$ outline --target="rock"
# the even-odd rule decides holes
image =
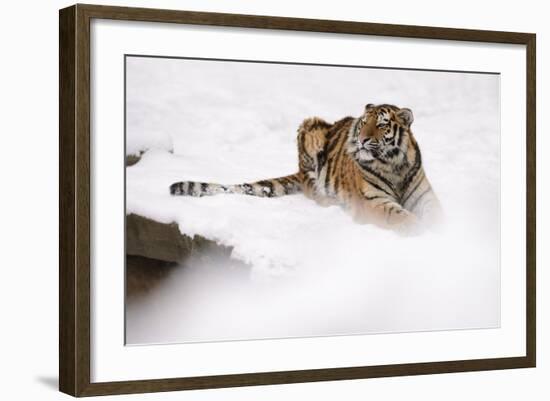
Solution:
[[[197,263],[206,266],[225,266],[235,274],[248,275],[251,267],[238,260],[231,258],[232,247],[223,246],[212,240],[196,235],[191,237],[181,233],[176,223],[167,224],[158,222],[136,214],[128,214],[126,218],[126,293],[129,298],[136,299],[149,293],[176,269]]]
[[[189,257],[193,254],[209,252],[208,253],[230,258],[232,247],[228,247],[221,245],[214,241],[197,235],[191,237],[181,233],[177,224],[173,223],[168,224],[158,222],[136,214],[130,214],[126,216],[126,254],[140,256],[151,259],[155,259],[167,262],[181,262]]]
[[[126,155],[126,167],[132,166],[138,163],[140,160],[144,152],[140,152],[139,154],[132,154]]]
[[[176,263],[147,258],[142,256],[126,255],[126,296],[131,300],[148,294],[163,280],[169,276],[175,269],[181,266]]]
[[[170,262],[178,262],[188,257],[191,251],[193,240],[189,237],[181,234],[177,225],[173,223],[169,224],[160,223],[150,219],[134,214],[130,214],[126,216],[126,254],[133,255]]]

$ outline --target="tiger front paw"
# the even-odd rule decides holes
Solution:
[[[394,216],[392,227],[397,234],[404,236],[412,236],[419,235],[422,231],[421,223],[419,218],[413,214],[403,209],[396,212]]]

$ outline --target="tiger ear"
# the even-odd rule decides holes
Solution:
[[[371,103],[370,103],[365,106],[365,110],[366,112],[371,110],[375,108],[375,105]]]
[[[412,111],[408,108],[401,108],[396,112],[396,116],[399,121],[400,122],[409,127],[412,123],[413,123],[414,119]]]

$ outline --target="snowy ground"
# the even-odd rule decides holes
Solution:
[[[474,328],[496,327],[500,324],[499,239],[499,78],[491,75],[161,59],[129,58],[127,62],[127,154],[148,150],[137,165],[127,168],[127,213],[137,213],[164,222],[177,222],[183,234],[199,234],[235,248],[232,256],[253,265],[253,275],[244,277],[220,266],[194,264],[175,273],[155,294],[127,306],[127,342],[132,343],[153,343]],[[406,239],[375,227],[357,225],[338,207],[322,208],[300,195],[271,199],[231,195],[207,198],[169,197],[168,185],[179,180],[236,183],[289,174],[297,170],[296,129],[303,118],[316,115],[332,121],[348,115],[359,115],[366,103],[391,103],[414,110],[413,130],[422,150],[426,172],[448,215],[444,230]]]

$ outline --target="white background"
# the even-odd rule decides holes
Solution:
[[[3,138],[8,139],[0,162],[4,187],[1,214],[3,262],[2,266],[8,273],[1,282],[2,312],[2,384],[0,391],[8,399],[59,399],[63,396],[55,392],[57,377],[57,62],[57,9],[70,3],[60,1],[13,4],[13,10],[5,10],[2,25],[2,73],[0,79],[3,107],[1,122]],[[477,399],[488,397],[543,399],[544,379],[550,372],[547,361],[550,356],[542,339],[545,325],[544,315],[548,300],[542,290],[547,280],[543,270],[548,255],[543,249],[549,222],[547,213],[539,206],[538,216],[539,360],[538,369],[354,381],[305,384],[134,396],[124,398],[161,399],[279,399],[299,397],[363,399],[367,396],[388,399],[406,396],[410,399]],[[278,2],[227,1],[222,4],[204,1],[155,1],[154,6],[159,7],[319,18],[360,20],[364,21],[538,32],[538,133],[548,131],[541,112],[548,108],[548,96],[542,89],[546,83],[547,41],[550,34],[542,8],[535,1],[525,1],[519,9],[516,3],[494,5],[465,1],[449,5],[423,2],[392,1],[391,6],[373,7],[360,2],[316,4],[314,8],[294,2]],[[550,189],[543,187],[546,167],[542,156],[549,141],[539,134],[538,143],[538,204],[543,205]],[[135,1],[116,3],[132,6],[153,6],[153,2]],[[497,13],[498,19],[487,18]]]
[[[230,39],[221,47],[215,28],[207,30],[160,24],[141,24],[106,21],[102,20],[93,24],[92,83],[92,172],[92,268],[92,382],[139,379],[207,375],[259,371],[277,371],[320,368],[328,366],[355,366],[442,360],[452,360],[524,355],[524,341],[524,295],[524,275],[518,267],[524,263],[523,234],[514,227],[524,227],[524,194],[525,160],[524,140],[518,144],[517,138],[524,132],[525,117],[524,113],[525,101],[524,80],[510,78],[516,76],[524,76],[525,50],[511,46],[471,45],[467,43],[432,42],[405,40],[378,39],[364,40],[344,40],[340,37],[321,37],[314,35],[290,35],[279,32],[248,32],[244,35],[231,29],[218,29]],[[123,103],[123,73],[122,56],[125,52],[143,54],[161,54],[227,57],[232,56],[241,59],[256,57],[260,59],[293,60],[332,63],[345,63],[359,65],[374,61],[369,55],[374,54],[388,66],[401,66],[423,68],[427,66],[449,70],[457,66],[470,71],[500,71],[501,109],[504,116],[500,136],[502,160],[512,161],[524,167],[515,168],[513,163],[503,164],[502,199],[502,233],[501,268],[500,272],[502,288],[502,326],[491,330],[471,330],[407,333],[378,336],[326,337],[311,337],[310,332],[302,331],[290,336],[299,337],[291,341],[272,339],[255,342],[245,341],[234,341],[210,344],[175,344],[159,346],[127,347],[122,345],[123,322],[120,318],[123,313],[123,247],[122,208],[115,205],[123,205],[123,171],[120,167],[120,154],[124,151],[121,133],[124,125],[120,108]],[[317,324],[326,331],[322,335],[330,334],[329,328],[334,322],[330,312],[331,308],[340,309],[339,315],[344,315],[341,311],[365,302],[368,306],[357,315],[349,318],[355,326],[360,319],[368,320],[370,324],[377,325],[376,313],[369,312],[369,305],[390,305],[405,297],[411,286],[425,287],[406,302],[413,311],[402,310],[394,311],[386,306],[384,312],[401,324],[408,319],[414,320],[415,324],[426,325],[418,330],[433,330],[434,326],[442,324],[438,315],[442,309],[446,316],[469,315],[453,328],[474,328],[477,324],[467,320],[477,318],[491,304],[490,297],[498,298],[498,277],[489,273],[495,266],[495,255],[498,249],[487,237],[499,237],[495,232],[488,231],[483,235],[485,223],[490,227],[498,224],[490,219],[485,222],[485,215],[495,213],[496,198],[491,198],[491,184],[499,178],[490,176],[498,169],[498,161],[490,162],[491,154],[498,146],[498,132],[488,130],[472,131],[471,126],[480,127],[498,113],[486,111],[481,105],[474,109],[484,110],[482,123],[472,110],[458,112],[454,129],[459,128],[458,132],[442,127],[455,119],[441,110],[435,111],[431,102],[436,102],[438,97],[437,90],[430,87],[431,96],[425,112],[445,116],[444,122],[431,121],[428,127],[440,126],[440,130],[433,132],[432,136],[443,137],[453,135],[460,138],[460,144],[440,148],[431,152],[446,155],[446,162],[438,166],[430,157],[430,143],[423,135],[429,128],[422,129],[422,109],[412,106],[419,114],[415,132],[419,133],[416,137],[428,156],[424,161],[431,181],[446,208],[447,232],[413,239],[393,238],[390,233],[380,232],[373,227],[364,227],[364,231],[360,231],[353,225],[326,242],[317,242],[314,247],[322,249],[329,247],[337,249],[334,261],[330,262],[331,255],[326,252],[318,259],[311,255],[297,263],[296,272],[305,275],[300,278],[295,276],[290,282],[316,282],[312,287],[318,290],[318,298],[302,285],[298,291],[301,296],[294,298],[288,293],[279,295],[286,301],[276,303],[276,306],[264,305],[264,310],[271,312],[277,308],[282,308],[284,317],[279,323],[275,317],[260,326],[279,325],[292,332],[292,327],[298,327],[302,330],[313,330]],[[251,331],[245,332],[244,338],[263,337],[253,332],[253,324],[239,320],[239,314],[224,323],[224,317],[234,315],[220,307],[216,308],[223,317],[211,317],[217,323],[209,323],[208,312],[201,312],[210,308],[204,305],[191,305],[180,299],[173,302],[183,309],[200,310],[201,323],[187,322],[180,312],[167,319],[183,326],[202,326],[221,336],[227,335],[226,325],[235,325],[242,329],[247,326]],[[134,212],[157,219],[158,214],[157,207],[166,211],[171,209],[183,230],[188,229],[185,217],[180,218],[179,214],[203,215],[212,213],[209,209],[224,210],[226,215],[239,215],[225,206],[229,201],[218,197],[213,200],[223,201],[224,205],[210,206],[202,213],[197,210],[185,212],[185,205],[181,204],[184,199],[167,196],[165,188],[172,181],[167,180],[159,189],[161,196]],[[270,246],[277,247],[271,263],[278,264],[281,259],[290,264],[296,252],[292,245],[288,251],[276,243],[292,238],[304,245],[309,239],[298,239],[296,232],[290,231],[277,240],[272,240],[258,259],[250,259],[250,263],[257,269],[256,260],[261,263],[270,257]],[[279,203],[279,208],[286,211],[312,208],[319,216],[304,221],[309,228],[318,221],[326,221],[326,232],[338,227],[348,227],[348,217],[338,208],[332,209],[341,215],[341,221],[321,214],[328,209],[311,207],[304,198],[305,205],[297,206]],[[397,246],[407,257],[393,259],[388,257],[369,256],[368,260],[374,265],[385,267],[379,270],[362,265],[361,252],[371,253],[368,246],[362,241],[352,242],[357,238],[375,238],[381,242],[368,243],[380,254],[393,252]],[[144,312],[144,324],[164,327],[165,331],[173,333],[174,327],[158,324],[157,317],[165,315],[173,306],[165,305],[150,315]],[[256,200],[260,210],[255,214],[274,216],[277,221],[285,218],[270,210],[266,213],[266,209],[282,199],[271,200],[267,206],[260,198],[250,198],[236,197],[241,202]],[[365,92],[372,96],[387,96],[389,100],[397,97],[363,81],[365,88],[354,104],[363,105]],[[266,238],[277,238],[271,219],[264,230],[258,218],[254,220],[255,235]],[[316,311],[304,310],[304,316],[297,315],[295,324],[292,314],[298,309],[294,304],[303,305],[310,301],[323,311],[319,318],[319,324],[315,320]],[[448,167],[450,161],[457,171],[446,173],[443,180],[459,183],[460,191],[444,192],[444,186],[438,179]],[[209,154],[212,148],[221,153],[211,160],[211,165],[203,168],[213,174],[212,167],[223,155],[223,140],[218,140],[215,146],[207,146],[198,154]],[[240,203],[246,211],[239,219],[225,223],[230,227],[240,226],[239,233],[246,224],[246,216],[254,214],[254,205]],[[481,190],[474,187],[470,189],[471,180],[463,184],[464,176],[479,174],[478,170],[489,170],[480,179],[488,179],[488,183],[482,181]],[[447,87],[442,96],[444,100],[452,93],[453,99],[445,104],[451,109],[460,110],[460,95]],[[247,164],[246,157],[240,156],[238,151],[231,151],[232,156],[224,170],[231,171],[234,164]],[[204,293],[215,292],[209,299],[220,297],[228,304],[230,298],[209,284],[199,291]],[[174,125],[183,131],[182,136],[195,147],[201,143],[186,132],[184,121]],[[319,289],[319,278],[331,272],[338,265],[335,276],[327,279],[330,284],[326,290]],[[399,90],[401,97],[410,87],[408,81],[414,80],[420,91],[426,88],[416,76],[402,82],[403,90]],[[128,202],[136,200],[132,191],[134,181],[131,168],[128,172]],[[156,180],[150,183],[140,183],[147,188],[157,188],[162,181],[163,174],[162,169],[155,174]],[[193,117],[200,107],[198,99],[202,96],[213,97],[211,90],[193,97]],[[388,331],[413,331],[410,326],[397,326],[392,330],[385,319],[380,324]],[[255,288],[249,303],[257,302],[259,292],[265,300],[268,289]],[[257,118],[262,115],[242,100],[237,100],[240,104]],[[462,191],[475,193],[482,190],[488,192],[482,196],[477,195],[469,200],[463,197]],[[343,294],[338,293],[338,288],[345,288],[346,297],[357,291],[358,299],[349,298],[342,303]],[[482,86],[478,82],[476,90],[470,90],[467,97],[477,99]],[[421,272],[415,269],[411,277],[407,279],[408,269],[400,270],[401,266],[413,266],[420,267]],[[236,246],[234,250],[240,250],[233,229],[227,243]],[[199,134],[218,136],[215,129],[203,127]],[[173,101],[159,102],[161,109],[183,100],[178,96]],[[325,76],[326,82],[347,82],[343,77]],[[222,110],[226,113],[229,107],[219,106],[212,109],[208,115],[217,114]],[[263,245],[248,239],[243,241],[254,244],[252,251],[257,252]],[[476,145],[471,136],[485,136],[483,144]],[[211,221],[202,223],[214,228],[225,217]],[[377,298],[374,294],[381,286],[388,296]],[[286,99],[266,108],[283,109],[290,105],[280,106]],[[263,139],[269,136],[256,122],[254,132],[262,131]],[[469,306],[461,300],[465,293],[474,302]],[[429,285],[419,284],[419,276],[429,277]],[[485,163],[475,168],[476,152]],[[278,160],[277,150],[273,155],[265,154],[265,159]],[[271,146],[261,142],[252,144],[258,149]],[[358,332],[358,328],[350,325],[343,332]],[[468,124],[460,128],[464,114],[468,115]],[[151,156],[147,154],[137,167],[145,165]],[[476,327],[487,327],[487,321],[479,320]],[[231,137],[230,128],[224,128],[224,138]],[[355,257],[347,257],[350,248],[362,251],[352,253]],[[246,132],[246,122],[240,125],[239,133]],[[403,283],[404,287],[390,288],[394,282]],[[268,176],[285,174],[282,170],[278,173],[259,173]],[[391,83],[395,85],[397,72],[393,70]],[[294,139],[291,135],[286,141],[291,149]],[[316,113],[324,107],[315,106],[309,113]],[[278,149],[282,153],[293,154],[295,150]],[[460,255],[454,255],[456,244],[460,244]],[[164,337],[155,337],[152,342],[165,342]],[[298,94],[288,91],[290,98],[300,98]],[[209,231],[196,231],[210,239]],[[451,293],[459,294],[456,300],[447,298]],[[265,336],[281,337],[273,330]],[[350,238],[339,246],[339,237]],[[464,170],[462,164],[473,166],[472,170]],[[316,237],[322,226],[317,226],[316,233],[308,236]],[[251,146],[249,140],[239,139],[246,143],[243,147]],[[424,52],[431,54],[437,53],[437,57],[424,56]],[[441,309],[432,307],[434,298]],[[415,53],[422,53],[422,57],[415,61]],[[486,195],[490,200],[487,207],[483,199]],[[143,112],[148,120],[154,118],[147,112]],[[241,293],[249,289],[253,284],[248,283]],[[247,319],[260,321],[254,314]],[[223,84],[217,84],[215,90],[223,89]],[[393,244],[384,251],[384,245],[389,242]],[[158,221],[173,221],[170,216]],[[345,96],[349,98],[353,97],[351,89]],[[180,175],[174,175],[171,180],[181,179]],[[381,278],[381,282],[371,287],[372,283]],[[285,138],[281,133],[276,133],[276,138]],[[454,153],[462,153],[464,158],[458,158]],[[180,91],[191,91],[190,85]],[[473,208],[480,210],[479,214],[471,212]],[[180,363],[184,360],[192,360],[194,363]],[[259,159],[253,166],[263,165]],[[320,48],[324,57],[318,58]],[[427,319],[422,316],[428,308]],[[289,168],[296,168],[293,160]],[[168,91],[179,91],[172,86]],[[289,132],[294,132],[294,127],[288,127]],[[175,155],[181,154],[176,146]],[[444,291],[446,295],[440,295],[437,291]],[[498,187],[493,187],[493,193],[498,191]],[[472,263],[471,259],[475,259],[478,266]],[[178,75],[190,75],[181,71]],[[471,148],[483,148],[484,152]],[[322,304],[328,300],[332,301],[327,305]],[[290,223],[295,219],[286,217]],[[306,293],[308,302],[302,298]],[[348,72],[348,77],[353,76],[353,72]],[[272,82],[276,79],[263,78]],[[477,244],[483,244],[480,251]],[[448,256],[453,254],[451,263]],[[431,78],[432,86],[436,78]],[[129,85],[128,94],[133,89]],[[311,275],[305,273],[310,268]],[[201,284],[193,284],[193,289]],[[353,269],[360,274],[355,276]],[[487,161],[481,157],[484,153]],[[450,326],[438,326],[445,329]],[[472,105],[476,100],[469,100]],[[200,204],[206,203],[202,198]],[[271,115],[277,115],[274,110]],[[200,78],[193,79],[200,82]]]

